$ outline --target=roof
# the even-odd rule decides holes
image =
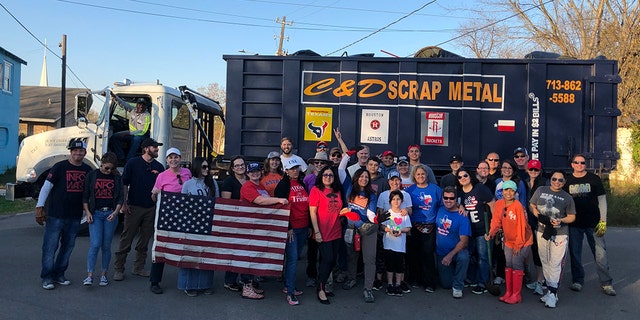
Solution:
[[[1,47],[0,48],[0,53],[13,59],[22,64],[27,65],[27,62],[15,55]]]
[[[36,121],[36,119],[42,119],[42,122],[46,122],[46,120],[59,120],[60,116],[61,87],[21,86],[20,99],[20,119],[24,121]],[[87,91],[87,89],[73,88],[66,88],[66,104],[65,111],[67,116],[74,111],[75,97],[76,94]]]

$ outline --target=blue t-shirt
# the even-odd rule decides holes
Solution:
[[[436,226],[436,254],[439,256],[444,256],[453,250],[460,240],[460,236],[471,236],[471,226],[468,218],[460,214],[456,211],[449,211],[442,207],[437,211]]]
[[[406,192],[410,194],[413,207],[412,206],[411,223],[434,223],[435,221],[438,208],[442,207],[442,189],[434,183],[429,183],[425,188],[421,188],[414,184],[405,189]]]
[[[128,191],[127,204],[147,208],[154,207],[155,203],[151,197],[151,191],[153,188],[158,174],[164,171],[164,166],[154,159],[149,163],[140,156],[129,159],[125,166],[123,173],[123,184],[129,187]]]

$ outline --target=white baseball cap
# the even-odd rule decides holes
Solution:
[[[178,148],[172,147],[166,151],[166,157],[170,156],[171,154],[175,154],[181,157],[181,153]]]

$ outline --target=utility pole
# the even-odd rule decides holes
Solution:
[[[278,48],[275,54],[278,56],[283,56],[287,54],[283,51],[283,41],[286,39],[288,42],[289,38],[284,36],[285,26],[287,25],[291,26],[293,23],[293,21],[287,22],[286,20],[286,16],[283,16],[282,21],[279,20],[279,18],[276,18],[276,23],[282,24],[281,25],[281,27],[280,36],[274,36],[274,38],[278,39],[279,37],[279,43]]]
[[[62,76],[61,83],[61,123],[60,127],[62,128],[65,127],[65,116],[66,110],[65,112],[66,100],[66,34],[62,34],[62,41],[59,45],[62,50],[62,69],[61,78]]]

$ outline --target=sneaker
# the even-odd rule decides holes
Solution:
[[[504,284],[505,283],[505,279],[501,277],[498,276],[494,278],[493,284],[498,285]]]
[[[306,286],[309,287],[315,287],[317,286],[316,281],[314,278],[307,278],[306,282]]]
[[[198,296],[198,292],[195,290],[184,290],[185,294],[190,297],[194,297]]]
[[[294,294],[295,296],[299,296],[303,294],[303,291],[300,291],[294,288]],[[288,294],[288,290],[285,286],[282,290],[283,295],[284,294]]]
[[[339,271],[336,276],[335,281],[337,283],[344,283],[346,279],[346,272]]]
[[[121,271],[115,271],[113,278],[114,281],[122,281],[124,278],[124,273]]]
[[[435,292],[435,288],[430,286],[426,286],[425,288],[425,292],[430,293],[431,293]]]
[[[534,290],[534,294],[539,295],[544,295],[544,293],[542,285],[540,282],[536,282],[536,286]]]
[[[109,282],[106,276],[104,275],[102,275],[99,283],[100,284],[98,285],[103,287],[108,285],[109,283]]]
[[[93,281],[92,277],[89,276],[83,280],[83,285],[86,286],[91,286],[93,283]]]
[[[388,284],[386,288],[386,289],[385,293],[390,296],[396,295],[395,294],[395,288],[392,284]]]
[[[43,289],[47,290],[51,290],[55,288],[55,287],[52,281],[47,280],[43,280],[42,283],[42,285]]]
[[[557,294],[551,293],[550,293],[547,298],[545,302],[545,306],[549,308],[555,308],[558,300]]]
[[[535,280],[534,282],[533,282],[526,284],[526,287],[531,290],[535,290],[537,283]]]
[[[143,270],[136,270],[132,271],[133,276],[134,275],[137,275],[141,277],[148,277],[150,276],[150,272],[146,270],[142,269]]]
[[[292,306],[299,305],[299,301],[295,295],[287,295],[287,300],[288,304]]]
[[[583,284],[577,283],[572,283],[572,285],[570,287],[571,290],[574,291],[579,292],[581,291],[583,286],[581,285]]]
[[[464,287],[470,287],[472,288],[478,285],[479,284],[466,280],[464,280]]]
[[[161,294],[163,293],[163,289],[158,285],[160,284],[151,284],[150,289],[151,292],[155,294]]]
[[[357,283],[355,279],[352,279],[345,281],[342,286],[343,290],[349,290],[356,286]]]
[[[254,288],[254,287],[249,284],[247,284],[243,286],[242,293],[242,298],[249,299],[257,300],[265,298],[264,297],[264,295],[256,292]]]
[[[224,283],[224,288],[234,292],[236,292],[240,290],[240,286],[236,283],[235,282],[231,284]]]
[[[260,288],[260,284],[258,282],[252,281],[249,284],[253,289],[256,293],[261,294],[265,293],[264,292],[264,289]]]
[[[395,286],[394,287],[394,295],[400,297],[404,296],[403,295],[403,292],[401,288],[399,288],[401,287],[397,285]]]
[[[482,294],[486,292],[487,292],[486,288],[482,287],[478,285],[477,285],[471,289],[472,293],[477,294]]]
[[[378,291],[382,289],[383,287],[383,282],[380,280],[375,279],[373,284],[372,289]]]
[[[546,291],[548,292],[539,299],[541,301],[539,302],[545,303],[546,303],[546,302],[548,298],[551,293],[550,291]]]
[[[617,293],[616,292],[612,285],[606,285],[602,286],[603,293],[609,296],[616,296]]]
[[[61,276],[54,280],[55,283],[65,286],[69,286],[71,283],[70,281],[63,276]]]
[[[371,290],[364,289],[366,290],[363,291],[364,301],[367,303],[372,303],[376,300],[375,299]]]
[[[404,293],[410,293],[411,291],[410,286],[404,281],[402,281],[400,285],[401,292]]]
[[[462,298],[463,294],[463,292],[462,290],[453,288],[452,290],[452,294],[453,298],[458,299]]]

